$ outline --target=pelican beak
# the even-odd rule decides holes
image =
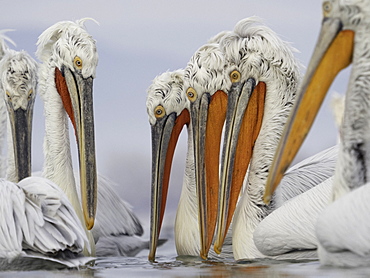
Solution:
[[[191,104],[191,118],[193,133],[194,158],[196,183],[198,199],[200,238],[200,255],[203,259],[207,259],[208,253],[212,242],[216,224],[218,197],[219,173],[219,159],[221,135],[226,115],[226,111],[227,95],[222,91],[217,91],[211,97],[209,93],[205,93],[198,99]]]
[[[342,24],[338,18],[324,18],[319,38],[317,43],[302,84],[297,94],[297,98],[287,122],[275,155],[273,163],[270,170],[266,185],[265,193],[263,198],[265,203],[269,203],[272,194],[280,182],[286,170],[291,163],[308,133],[323,100],[331,84],[338,73],[352,62],[352,58],[354,39],[354,32],[350,30],[342,30]]]
[[[14,156],[16,168],[16,173],[15,182],[18,182],[23,179],[31,175],[31,146],[32,128],[32,124],[34,101],[33,95],[30,100],[29,100],[24,110],[21,106],[14,110],[13,104],[8,101],[6,102],[7,106],[13,140]]]
[[[245,83],[237,82],[233,83],[228,95],[228,99],[225,131],[222,156],[218,216],[217,223],[218,223],[214,248],[217,254],[221,253],[223,243],[234,213],[236,205],[243,182],[250,160],[255,142],[258,136],[262,123],[264,107],[266,88],[265,83],[259,82],[256,87],[254,79],[249,78]]]
[[[86,226],[88,230],[92,229],[96,213],[97,197],[97,179],[96,166],[94,128],[93,103],[93,77],[84,78],[79,72],[74,72],[68,68],[63,66],[61,70],[55,68],[55,78],[57,90],[61,97],[65,109],[70,118],[75,130],[79,156],[80,176],[82,207]]]
[[[189,124],[190,120],[189,111],[185,108],[179,116],[174,113],[165,116],[157,121],[151,128],[152,138],[152,173],[151,196],[151,216],[150,239],[149,261],[154,262],[158,239],[162,223],[166,202],[171,169],[173,156],[179,135],[184,125]]]

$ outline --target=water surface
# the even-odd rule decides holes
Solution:
[[[78,270],[58,270],[48,271],[44,270],[26,271],[6,271],[0,272],[0,277],[32,278],[37,277],[54,277],[58,278],[79,277],[176,277],[213,277],[217,278],[236,277],[325,277],[370,277],[370,268],[362,268],[352,269],[344,268],[322,267],[317,261],[293,263],[291,262],[280,262],[268,260],[263,260],[251,262],[237,263],[233,261],[203,261],[199,258],[189,257],[176,257],[173,240],[171,240],[164,246],[159,248],[157,254],[156,263],[150,263],[147,259],[148,251],[144,250],[136,257],[120,257],[98,258],[93,266],[88,266]]]

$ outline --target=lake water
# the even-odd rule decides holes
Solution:
[[[48,277],[64,278],[71,277],[153,277],[214,277],[218,278],[235,277],[282,277],[286,278],[295,277],[370,277],[370,268],[361,268],[353,269],[326,267],[321,267],[318,261],[293,263],[289,262],[280,262],[268,260],[259,261],[244,263],[236,263],[233,261],[222,262],[216,261],[202,261],[196,258],[186,257],[177,258],[174,246],[174,242],[172,238],[163,246],[158,248],[157,253],[157,263],[149,263],[147,259],[148,250],[144,250],[135,257],[124,257],[98,258],[93,266],[89,266],[85,268],[77,270],[33,271],[20,271],[22,272],[8,271],[0,272],[0,277],[17,277],[21,278]]]

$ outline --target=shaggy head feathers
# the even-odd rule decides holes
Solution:
[[[35,98],[37,82],[37,62],[24,51],[19,52],[8,49],[0,64],[0,91],[5,99],[12,103],[13,110],[17,110],[19,108],[26,109],[29,101]]]
[[[224,79],[224,70],[225,64],[224,55],[220,48],[218,44],[214,43],[212,44],[207,44],[198,49],[195,53],[191,58],[185,70],[185,89],[190,87],[194,88],[197,92],[199,98],[203,93],[207,92],[212,95],[218,90],[223,90],[225,91],[231,86],[231,82],[228,82],[229,79]]]
[[[146,102],[147,110],[148,115],[150,124],[153,125],[156,123],[156,119],[154,113],[155,108],[159,105],[163,106],[167,115],[174,112],[178,115],[184,110],[182,109],[188,108],[189,102],[185,95],[184,90],[184,69],[180,69],[172,72],[167,72],[163,73],[155,78],[152,82],[147,91],[147,98]]]
[[[257,82],[262,81],[266,82],[270,78],[276,78],[279,76],[271,76],[273,70],[289,83],[296,84],[299,77],[299,65],[292,53],[297,51],[287,43],[281,40],[274,31],[261,23],[260,19],[255,17],[251,17],[242,20],[237,23],[234,29],[234,33],[221,38],[220,43],[220,48],[224,53],[227,66],[224,73],[228,76],[232,71],[236,69],[240,71],[242,75],[242,81],[250,77],[255,78]]]
[[[185,90],[189,87],[193,87],[197,91],[198,95],[207,92],[211,94],[218,90],[222,90],[226,92],[231,86],[231,82],[229,76],[233,70],[239,70],[242,75],[242,82],[252,76],[257,82],[262,81],[266,82],[279,79],[279,83],[287,87],[296,86],[297,82],[300,78],[299,69],[300,65],[293,55],[296,50],[287,43],[283,41],[269,28],[261,23],[260,19],[256,17],[251,17],[242,20],[236,24],[233,32],[225,31],[218,34],[209,40],[209,43],[197,50],[190,60],[185,70],[184,82]]]
[[[323,9],[324,17],[328,18],[333,17],[339,17],[343,25],[343,29],[355,29],[361,25],[369,25],[370,21],[370,6],[368,1],[360,0],[327,0],[323,2]]]
[[[95,40],[87,32],[83,24],[88,19],[82,19],[76,22],[66,21],[59,22],[46,29],[39,37],[37,43],[38,48],[37,49],[36,56],[44,63],[61,69],[62,65],[66,66],[74,72],[74,64],[73,64],[75,57],[79,57],[82,61],[82,71],[81,69],[82,76],[86,78],[90,76],[95,77],[96,72],[96,68],[98,61],[98,57]]]

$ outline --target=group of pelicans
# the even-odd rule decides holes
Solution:
[[[149,247],[149,242],[137,237],[143,234],[143,229],[138,219],[133,213],[127,203],[118,197],[115,187],[109,179],[97,174],[95,153],[92,90],[98,58],[95,41],[84,28],[85,18],[76,22],[65,21],[57,23],[47,29],[39,36],[36,55],[41,62],[39,65],[26,51],[16,51],[9,48],[7,42],[13,42],[5,35],[6,29],[0,33],[0,148],[1,153],[0,206],[0,269],[19,269],[42,268],[77,267],[94,260],[96,256],[133,256],[143,249]],[[37,91],[44,101],[45,130],[44,147],[44,165],[42,173],[31,173],[31,138],[33,109]],[[68,127],[70,121],[74,130],[78,148],[79,172],[73,171]]]
[[[242,19],[232,31],[222,32],[211,39],[193,55],[185,69],[165,73],[155,78],[148,90],[147,107],[152,134],[152,199],[149,261],[154,261],[165,208],[173,155],[179,134],[186,124],[188,133],[188,149],[184,179],[175,222],[175,241],[178,254],[208,258],[244,260],[267,258],[283,260],[319,259],[322,264],[342,266],[369,265],[370,237],[368,233],[368,187],[370,127],[369,123],[370,103],[370,4],[364,0],[332,0],[323,2],[324,19],[321,33],[310,64],[302,81],[293,48],[255,18]],[[109,180],[97,174],[95,153],[92,90],[98,58],[95,42],[83,27],[84,19],[76,22],[59,22],[44,31],[38,39],[36,56],[42,63],[38,65],[27,53],[11,50],[6,44],[7,37],[1,32],[0,53],[0,93],[5,101],[0,101],[0,147],[8,146],[7,160],[2,155],[0,189],[0,268],[19,263],[24,268],[35,266],[35,259],[47,264],[74,267],[88,263],[95,256],[133,255],[149,244],[134,236],[143,234],[142,227],[125,202],[118,198]],[[326,92],[338,72],[351,63],[353,67],[347,92],[339,145],[324,151],[299,163],[286,171],[309,129]],[[44,165],[42,173],[31,173],[31,136],[33,107],[37,91],[44,101],[45,116]],[[74,129],[78,148],[79,174],[73,172],[68,127],[70,121]],[[127,248],[123,246],[136,239],[136,243]]]
[[[366,199],[369,194],[370,124],[370,2],[366,0],[323,0],[323,19],[321,32],[310,63],[302,81],[299,72],[299,64],[293,54],[294,50],[271,30],[252,17],[238,22],[233,31],[221,32],[196,51],[184,69],[163,73],[155,78],[148,90],[147,107],[152,134],[152,186],[150,246],[149,261],[155,261],[156,248],[165,208],[173,154],[181,130],[186,124],[188,133],[188,147],[183,185],[175,221],[175,242],[178,255],[223,259],[248,260],[267,258],[283,260],[319,259],[322,265],[348,266],[370,265],[369,203]],[[339,144],[303,161],[289,169],[288,168],[310,128],[325,95],[338,72],[352,63],[352,71],[346,95]]]

